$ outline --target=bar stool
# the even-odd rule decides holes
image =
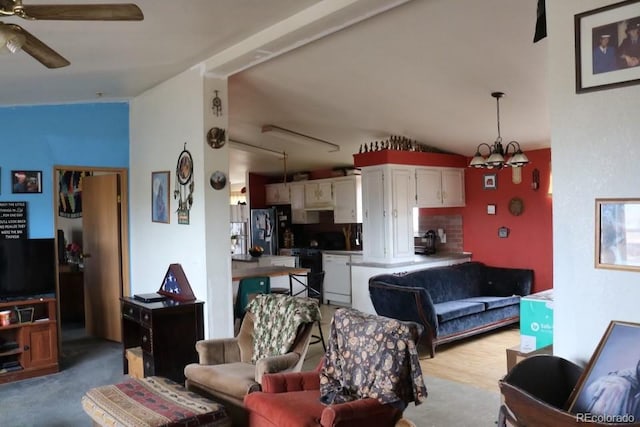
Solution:
[[[271,293],[270,277],[250,277],[244,278],[239,281],[238,289],[234,309],[234,319],[242,320],[244,316],[246,307],[253,298],[258,294],[266,294]]]
[[[322,303],[322,299],[323,283],[325,274],[324,270],[319,272],[310,272],[303,274],[289,273],[289,295],[297,296],[306,292],[308,298],[317,298],[320,306]],[[326,351],[326,346],[323,334],[320,320],[318,320],[319,335],[312,335],[312,340],[309,344],[315,344],[321,342],[325,351]],[[300,285],[304,288],[294,293],[294,284]]]

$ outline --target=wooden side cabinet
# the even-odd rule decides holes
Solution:
[[[4,326],[0,326],[0,384],[59,372],[56,306],[56,298],[38,298],[16,301],[0,302],[0,311],[11,310],[11,324]],[[22,310],[22,316],[18,315],[18,310]]]
[[[123,371],[126,375],[129,371],[127,355],[127,348],[141,347],[144,376],[162,376],[182,384],[185,382],[184,368],[187,364],[199,361],[195,347],[196,341],[204,339],[203,301],[188,302],[179,302],[169,299],[159,302],[146,303],[138,301],[130,297],[122,297],[121,302],[122,330],[123,344]]]

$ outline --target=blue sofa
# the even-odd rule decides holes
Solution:
[[[473,335],[507,325],[519,322],[520,314],[520,297],[530,294],[533,284],[533,270],[495,267],[488,266],[479,262],[468,262],[450,266],[433,268],[402,274],[385,274],[372,277],[369,281],[369,291],[372,302],[377,314],[401,320],[418,322],[425,327],[420,342],[427,346],[430,356],[434,358],[436,345]]]

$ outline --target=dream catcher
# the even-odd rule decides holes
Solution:
[[[178,157],[176,169],[176,183],[174,193],[174,199],[178,200],[178,207],[177,211],[179,224],[189,224],[189,211],[193,203],[194,182],[193,179],[193,160],[191,154],[186,148],[186,141],[183,150]]]

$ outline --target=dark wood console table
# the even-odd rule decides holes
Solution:
[[[121,302],[122,330],[123,344],[123,371],[126,375],[129,371],[126,353],[128,348],[142,347],[143,372],[145,377],[155,375],[165,377],[177,382],[183,384],[185,379],[183,371],[185,366],[198,360],[195,343],[204,338],[203,301],[188,302],[178,302],[170,299],[160,302],[144,303],[129,297],[122,297]]]

